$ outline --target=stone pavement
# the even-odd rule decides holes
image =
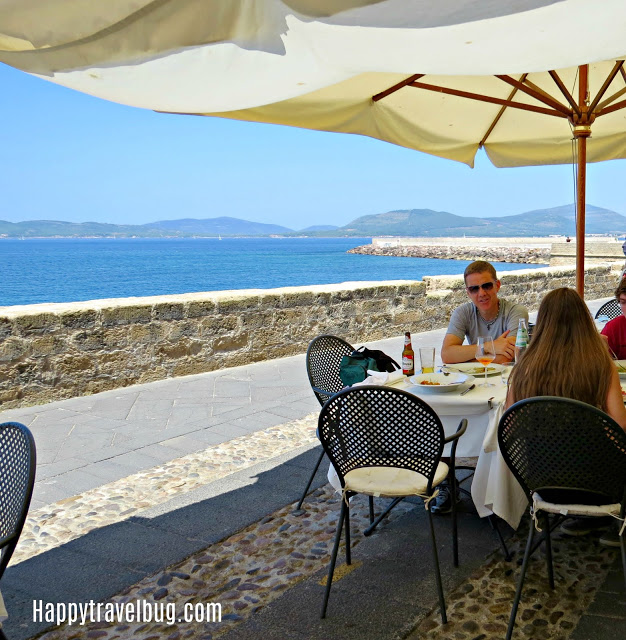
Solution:
[[[325,488],[325,469],[318,474],[303,517],[292,516],[286,506],[296,501],[318,454],[314,432],[318,404],[312,397],[304,366],[304,355],[122,389],[0,414],[0,421],[14,419],[29,425],[37,441],[39,461],[36,491],[27,528],[1,586],[11,618],[5,625],[10,638],[28,638],[50,625],[32,622],[32,600],[78,602],[111,598],[141,584],[137,594],[176,598],[171,575],[185,576],[179,594],[221,595],[235,607],[230,622],[241,628],[195,629],[184,637],[212,637],[220,632],[239,637],[351,637],[349,630],[353,625],[354,637],[398,637],[417,632],[416,619],[401,616],[392,636],[385,611],[406,611],[419,590],[421,619],[425,625],[436,603],[430,598],[432,577],[427,565],[418,579],[406,570],[406,560],[363,571],[363,580],[371,585],[356,602],[369,610],[365,628],[362,614],[346,626],[342,622],[353,606],[347,602],[365,588],[358,580],[342,595],[341,585],[330,599],[334,622],[311,635],[311,623],[317,625],[318,587],[306,577],[326,567],[328,542],[336,514],[336,497]],[[204,566],[208,551],[222,545],[217,564],[229,548],[252,541],[246,548],[243,574],[255,575],[253,546],[261,540],[260,551],[267,554],[267,533],[278,522],[280,537],[287,547],[273,564],[292,558],[290,572],[280,563],[273,579],[268,569],[266,583],[271,585],[258,615],[248,618],[243,613],[255,609],[246,590],[201,591],[208,581],[196,579],[193,588],[184,583],[196,567]],[[615,556],[604,556],[593,566],[602,586],[582,585],[597,599],[582,617],[571,639],[600,638],[585,631],[626,625],[623,603],[614,569],[607,574]],[[461,525],[462,567],[454,571],[441,561],[447,590],[464,587],[497,546],[485,523],[468,514]],[[414,509],[392,513],[392,525],[404,535],[374,536],[361,542],[355,532],[353,543],[371,551],[365,562],[405,549],[398,541],[413,534],[412,518],[424,516]],[[440,345],[444,330],[413,335],[414,347]],[[89,637],[130,637],[131,629],[108,630],[90,627]],[[398,359],[401,337],[374,344]],[[315,544],[306,555],[301,552],[303,527]],[[182,563],[185,558],[193,559],[192,567],[172,573],[164,568]],[[446,523],[438,522],[439,540],[446,554]],[[150,637],[154,629],[133,629],[133,637]],[[225,572],[234,581],[233,563]],[[465,637],[460,629],[449,637]],[[68,637],[58,630],[53,637]]]

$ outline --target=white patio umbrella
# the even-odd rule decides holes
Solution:
[[[369,136],[471,165],[480,146],[498,167],[568,163],[577,163],[577,288],[582,294],[584,282],[585,163],[626,157],[626,73],[622,65],[626,52],[626,3],[622,0],[607,0],[592,6],[585,0],[380,0],[111,0],[107,3],[73,0],[0,0],[0,61],[52,81],[108,100],[164,112],[207,115]]]

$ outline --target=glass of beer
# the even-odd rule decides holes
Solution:
[[[435,352],[435,348],[426,347],[428,348],[420,348],[419,350],[421,369],[422,373],[434,373]]]
[[[485,379],[484,386],[494,386],[487,382],[487,366],[495,359],[496,355],[493,338],[489,336],[479,336],[477,341],[476,350],[476,360],[485,367]]]

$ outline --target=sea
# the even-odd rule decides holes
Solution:
[[[248,238],[122,239],[26,239],[0,239],[0,306],[4,306],[197,292],[339,283],[351,281],[420,280],[424,275],[461,274],[468,261],[357,255],[347,253],[348,249],[371,243],[371,238]],[[529,267],[525,264],[493,263],[497,270],[514,270]]]

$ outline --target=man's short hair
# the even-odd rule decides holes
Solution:
[[[626,295],[626,276],[624,276],[616,289],[614,293],[616,300],[620,301],[619,300],[620,295],[622,294]]]
[[[467,266],[464,272],[464,282],[468,276],[472,274],[488,272],[496,281],[497,277],[496,271],[492,264],[486,261],[479,260],[471,263]]]

